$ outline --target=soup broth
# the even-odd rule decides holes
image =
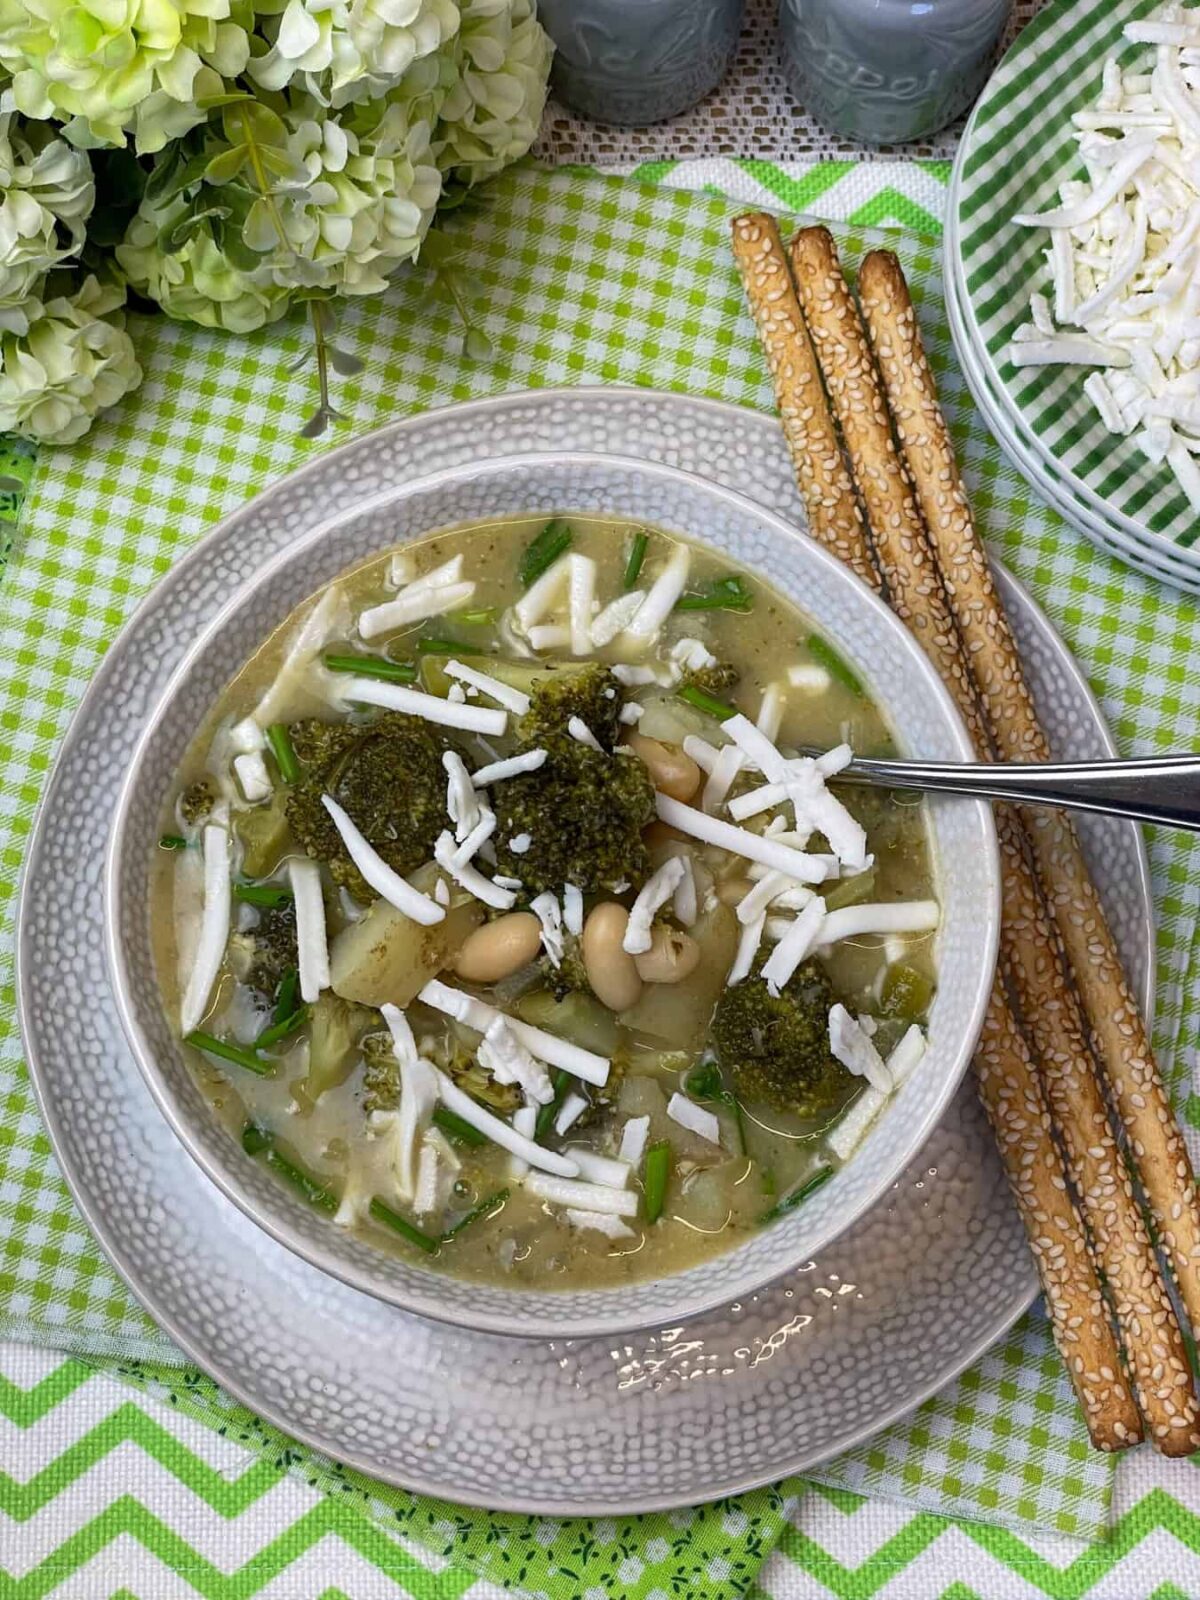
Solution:
[[[378,1246],[456,1275],[527,1288],[598,1287],[678,1271],[729,1246],[803,1201],[852,1152],[896,1083],[919,1063],[932,988],[937,917],[923,806],[912,798],[835,783],[850,753],[890,753],[889,729],[854,673],[787,598],[715,552],[644,526],[573,516],[461,526],[365,562],[304,603],[229,684],[190,747],[164,812],[151,907],[164,1001],[215,1115],[306,1202]]]

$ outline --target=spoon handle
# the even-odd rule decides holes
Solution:
[[[1010,800],[1114,815],[1185,830],[1200,831],[1200,753],[1156,758],[1039,765],[964,764],[858,759],[837,775],[837,780]]]

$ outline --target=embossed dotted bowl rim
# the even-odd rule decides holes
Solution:
[[[978,1037],[994,967],[999,918],[998,866],[990,808],[978,801],[929,813],[943,911],[940,981],[921,1070],[904,1086],[851,1159],[805,1208],[718,1256],[666,1278],[609,1288],[549,1291],[472,1283],[435,1272],[339,1231],[279,1185],[213,1117],[166,1023],[159,999],[146,909],[153,844],[170,778],[207,709],[255,647],[319,586],[370,552],[483,516],[563,512],[633,515],[679,534],[702,526],[708,542],[740,560],[756,555],[775,583],[847,649],[904,743],[915,737],[924,754],[968,760],[971,745],[948,695],[919,646],[879,599],[815,542],[748,500],[688,473],[619,456],[535,453],[450,468],[347,504],[309,526],[231,595],[186,651],[143,731],[115,807],[105,873],[107,949],[121,1020],[153,1095],[188,1152],[231,1199],[272,1236],[323,1270],[404,1309],[482,1330],[542,1337],[624,1332],[659,1320],[690,1317],[752,1292],[826,1246],[879,1197],[925,1141],[961,1078]]]

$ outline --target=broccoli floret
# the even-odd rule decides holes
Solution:
[[[649,864],[642,832],[655,818],[654,791],[644,763],[631,754],[601,752],[570,737],[553,736],[540,741],[549,754],[540,769],[507,780],[495,788],[496,854],[500,872],[519,878],[529,892],[559,891],[570,882],[587,894],[603,889],[620,892],[618,886],[639,889],[649,873]],[[528,838],[528,849],[514,851],[511,842]]]
[[[685,672],[680,687],[692,686],[704,693],[718,697],[723,696],[739,682],[740,671],[730,663],[715,662],[714,664]]]
[[[505,1114],[515,1111],[522,1102],[522,1092],[517,1084],[498,1084],[488,1070],[480,1065],[466,1046],[457,1041],[448,1040],[443,1048],[433,1047],[429,1052],[430,1058],[466,1093],[485,1106]],[[367,1112],[395,1109],[400,1102],[400,1076],[390,1034],[385,1031],[367,1034],[361,1041],[360,1048],[364,1059],[363,1106]]]
[[[588,981],[582,955],[581,942],[577,935],[564,935],[562,956],[557,966],[544,953],[537,963],[545,986],[553,995],[556,1001],[561,1001],[570,993],[593,994]]]
[[[617,743],[621,727],[619,718],[624,692],[609,668],[599,663],[590,664],[563,668],[535,682],[531,692],[531,708],[519,722],[519,732],[523,741],[532,746],[543,745],[558,737],[566,736],[567,723],[573,717],[579,717],[607,752]]]
[[[713,1038],[722,1067],[731,1074],[735,1091],[742,1100],[760,1101],[810,1117],[843,1096],[854,1080],[830,1053],[827,1016],[835,998],[827,974],[813,961],[803,963],[776,997],[758,972],[725,991],[714,1015]]]
[[[390,1032],[376,1032],[365,1035],[359,1043],[364,1062],[362,1103],[366,1113],[395,1109],[399,1106],[400,1092],[399,1065],[396,1058]]]
[[[331,724],[314,721],[295,723],[289,731],[305,772],[288,796],[286,811],[290,829],[310,856],[327,863],[335,882],[344,887],[359,901],[367,904],[375,897],[351,860],[334,823],[321,801],[326,792],[339,802],[387,864],[403,876],[431,857],[434,842],[446,823],[446,779],[441,757],[449,745],[423,720],[397,713],[388,713],[366,724]]]
[[[235,934],[236,947],[240,954],[239,973],[246,984],[269,999],[273,998],[285,973],[298,964],[295,904],[289,900],[281,905],[260,911],[257,924],[247,932]]]
[[[179,812],[182,819],[189,827],[196,827],[206,820],[213,808],[215,801],[215,792],[209,779],[200,779],[187,786],[182,793],[179,800]]]

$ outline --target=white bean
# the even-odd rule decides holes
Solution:
[[[536,916],[528,912],[511,912],[479,927],[468,936],[459,950],[453,964],[456,974],[470,983],[492,984],[512,975],[536,957],[541,944],[541,924]]]
[[[699,765],[679,747],[636,733],[627,734],[625,741],[645,765],[656,790],[683,802],[691,800],[700,787],[702,775]]]
[[[694,971],[700,960],[700,946],[691,936],[680,930],[660,925],[652,930],[650,949],[633,957],[639,977],[646,983],[673,984],[681,981]]]
[[[604,902],[593,908],[585,923],[581,944],[585,973],[592,991],[600,1001],[614,1011],[623,1011],[635,1004],[641,995],[642,983],[634,959],[622,948],[629,917],[628,909],[614,902]]]

